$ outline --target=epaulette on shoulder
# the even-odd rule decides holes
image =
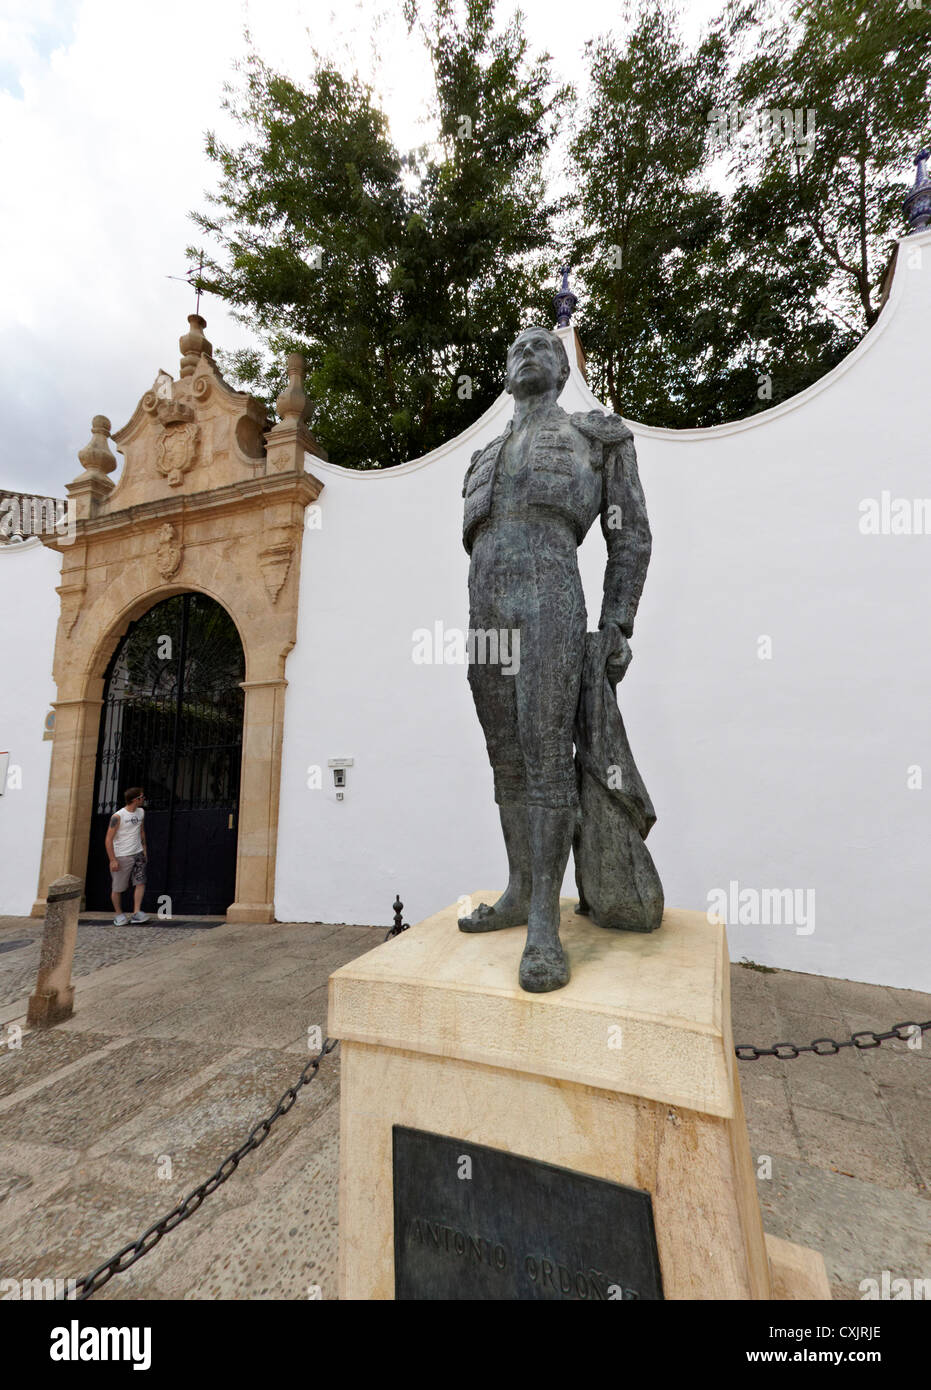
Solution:
[[[626,426],[620,416],[614,413],[606,414],[597,410],[586,412],[575,412],[570,417],[572,424],[588,437],[608,445],[619,444],[633,437],[631,430]]]
[[[466,471],[462,487],[462,496],[465,498],[468,482],[478,460],[488,446],[483,446],[473,452],[468,469]]]

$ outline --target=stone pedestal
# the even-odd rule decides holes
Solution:
[[[330,981],[329,1035],[341,1038],[340,1297],[347,1300],[395,1298],[395,1235],[392,1151],[396,1126],[460,1140],[466,1156],[470,1142],[650,1194],[663,1296],[670,1299],[830,1298],[821,1255],[764,1236],[731,1036],[728,957],[724,929],[698,912],[666,911],[661,929],[650,936],[607,931],[574,914],[575,900],[565,899],[561,932],[573,973],[568,987],[545,995],[526,994],[516,984],[524,928],[473,936],[457,931],[458,906],[451,906],[335,972]],[[443,1222],[442,1211],[423,1212],[434,1240]],[[582,1281],[570,1297],[603,1296]],[[475,893],[471,902],[495,902],[497,893]],[[519,1263],[531,1255],[515,1248],[507,1257]],[[495,1231],[481,1232],[494,1250]]]

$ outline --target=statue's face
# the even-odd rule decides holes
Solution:
[[[508,351],[506,390],[516,397],[536,395],[559,387],[562,364],[551,334],[542,328],[527,330],[519,335]]]

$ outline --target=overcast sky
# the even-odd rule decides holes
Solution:
[[[336,6],[322,0],[161,0],[0,0],[0,230],[4,287],[0,308],[0,403],[5,424],[0,487],[59,496],[80,470],[76,453],[89,440],[91,416],[102,412],[119,430],[161,367],[178,375],[178,340],[194,307],[191,288],[166,277],[186,274],[185,247],[198,239],[187,213],[204,205],[204,191],[216,185],[214,167],[203,154],[206,129],[233,139],[236,131],[221,108],[224,81],[235,80],[234,63],[247,51],[242,32],[247,25],[261,57],[298,80],[309,70],[311,44],[355,67],[371,81],[389,116],[394,137],[402,149],[425,138],[419,95],[429,86],[419,46],[407,40],[397,0],[343,0]],[[528,0],[524,7],[532,46],[556,54],[560,76],[581,82],[584,40],[612,28],[623,32],[623,5],[602,0]],[[202,307],[213,346],[231,350],[249,337],[218,302],[205,297]],[[689,0],[681,5],[685,37],[692,43],[724,0]],[[510,13],[510,0],[499,0],[500,15]]]

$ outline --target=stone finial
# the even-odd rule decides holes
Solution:
[[[309,419],[311,412],[311,404],[304,390],[303,384],[305,369],[305,360],[301,352],[293,352],[288,355],[287,362],[289,384],[276,400],[276,409],[282,422],[296,424]]]
[[[910,233],[926,230],[931,226],[931,180],[928,176],[927,165],[931,152],[928,148],[923,148],[917,154],[914,161],[916,168],[916,178],[914,184],[904,199],[903,206],[908,223]]]
[[[556,327],[561,328],[569,327],[572,314],[578,302],[577,296],[568,288],[569,265],[565,265],[561,267],[562,285],[555,295],[553,303],[557,318]]]
[[[78,458],[87,473],[106,475],[114,471],[117,466],[117,460],[109,448],[108,441],[112,424],[106,416],[98,415],[93,418],[91,426],[92,434],[90,441],[78,452]]]
[[[180,376],[184,378],[193,375],[201,355],[212,358],[212,345],[206,338],[203,331],[206,327],[206,320],[198,314],[188,315],[189,330],[179,338],[179,345],[182,353],[180,369]]]
[[[321,449],[306,424],[312,413],[312,405],[303,388],[305,360],[301,352],[291,352],[287,359],[289,383],[277,399],[276,408],[281,419],[265,432],[266,452],[266,472],[272,474],[292,471],[303,472],[305,454],[309,453],[326,458],[325,452]],[[269,550],[263,565],[266,571],[266,579],[273,603],[288,571]],[[283,574],[279,582],[279,570]]]
[[[103,415],[93,417],[91,441],[77,454],[84,471],[71,483],[66,485],[65,489],[75,508],[74,516],[77,521],[86,520],[95,515],[100,504],[108,498],[116,485],[109,475],[117,468],[117,460],[109,448],[107,441],[110,436],[111,422]]]

